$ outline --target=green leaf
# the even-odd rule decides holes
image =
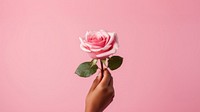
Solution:
[[[114,70],[118,68],[122,65],[123,59],[122,57],[118,56],[111,56],[113,57],[109,58],[108,63],[108,67],[112,70]]]
[[[94,74],[94,72],[95,74],[98,68],[98,66],[96,64],[92,66],[91,67],[92,63],[90,62],[83,62],[85,63],[81,63],[76,70],[75,73],[81,77],[88,77]]]

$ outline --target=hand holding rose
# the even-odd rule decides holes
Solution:
[[[113,79],[110,73],[106,68],[104,71],[104,78],[101,73],[99,74],[93,82],[93,83],[87,95],[85,103],[86,104],[85,107],[85,112],[102,112],[113,100],[115,94],[113,84]]]

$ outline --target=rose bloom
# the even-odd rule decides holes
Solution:
[[[115,53],[116,53],[117,50],[119,45],[118,46],[118,41],[117,34],[114,32],[107,32],[103,30],[99,30],[101,31],[88,31],[85,35],[85,37],[79,37],[80,41],[81,41],[80,48],[84,51],[88,53],[91,58],[98,59],[104,59]]]

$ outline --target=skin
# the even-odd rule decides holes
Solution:
[[[85,112],[101,112],[113,101],[114,95],[113,79],[110,73],[107,69],[105,69],[103,75],[100,73],[93,82],[93,83],[90,89],[86,98],[85,107],[86,105],[85,109]]]

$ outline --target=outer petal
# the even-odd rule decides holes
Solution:
[[[82,45],[85,46],[87,45],[84,43],[82,38],[80,36],[79,39]]]
[[[83,51],[88,52],[92,52],[88,49],[85,48],[88,46],[86,43],[84,43],[82,38],[80,37],[79,36],[80,43],[81,41],[80,47]]]
[[[97,58],[107,57],[112,54],[116,53],[116,52],[118,48],[118,43],[115,43],[112,49],[106,52],[96,55]]]
[[[91,51],[87,49],[81,44],[80,43],[80,48],[84,51],[90,53],[88,52],[92,52]]]
[[[109,37],[109,35],[106,31],[102,30],[100,30],[100,33],[107,38]]]
[[[91,49],[93,48],[89,49],[94,52],[105,51],[107,50],[112,46],[110,45],[107,46],[102,48],[96,49]]]
[[[115,41],[117,37],[116,34],[117,33],[112,32],[114,33],[108,33],[110,36],[110,38],[107,44],[105,45],[111,45],[109,44],[113,43],[113,41]]]
[[[87,40],[89,35],[89,31],[87,31],[85,35],[85,39]]]

